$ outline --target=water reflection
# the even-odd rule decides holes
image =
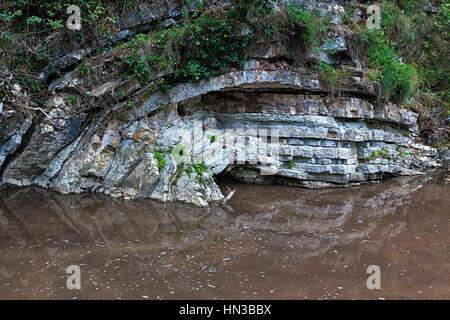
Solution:
[[[176,204],[165,204],[152,201],[122,202],[100,195],[61,195],[39,188],[2,191],[0,201],[0,298],[142,298],[309,298],[376,297],[382,295],[389,297],[417,297],[419,290],[411,287],[411,281],[401,277],[413,271],[409,259],[420,260],[420,265],[416,272],[417,281],[432,281],[430,297],[448,297],[448,288],[441,283],[449,278],[448,228],[450,203],[448,186],[427,176],[392,179],[383,183],[345,189],[311,190],[274,186],[230,185],[238,191],[227,205],[205,209]],[[388,272],[384,276],[392,281],[383,292],[369,292],[365,287],[364,266],[372,263],[383,265]],[[77,292],[66,290],[64,269],[70,264],[80,265],[89,273],[84,279],[84,289]]]

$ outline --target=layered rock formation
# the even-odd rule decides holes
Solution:
[[[195,83],[180,83],[167,94],[152,91],[152,84],[144,87],[134,79],[120,79],[125,67],[118,52],[113,50],[100,55],[86,58],[84,68],[89,68],[89,73],[84,72],[79,65],[48,85],[50,113],[34,121],[22,118],[14,111],[3,112],[0,124],[1,187],[37,185],[64,193],[99,192],[124,199],[151,198],[167,201],[181,201],[201,206],[222,200],[223,196],[215,181],[215,175],[226,174],[238,180],[253,183],[274,183],[310,187],[346,186],[388,176],[417,174],[437,165],[437,150],[415,143],[417,132],[417,114],[398,107],[391,103],[377,103],[371,85],[365,81],[358,61],[349,54],[344,33],[334,28],[328,36],[335,42],[327,41],[318,59],[342,64],[348,73],[339,89],[331,90],[310,70],[292,66],[283,43],[260,43],[249,48],[250,59],[242,70],[228,70],[225,74]],[[321,3],[318,7],[332,12],[334,24],[338,24],[343,13],[342,6]],[[77,62],[70,60],[63,67]]]

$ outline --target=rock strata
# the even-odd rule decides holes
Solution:
[[[90,73],[83,76],[79,66],[48,84],[50,113],[38,119],[25,118],[14,111],[2,112],[0,120],[0,187],[37,185],[64,193],[97,192],[124,199],[151,198],[163,201],[181,201],[203,207],[221,201],[223,196],[216,182],[216,176],[225,175],[246,183],[272,183],[313,188],[344,187],[390,176],[421,174],[438,166],[440,157],[448,159],[447,153],[416,143],[418,114],[389,103],[377,103],[372,87],[364,79],[357,60],[351,58],[343,35],[336,31],[329,36],[336,40],[332,49],[325,46],[323,51],[339,52],[343,66],[349,70],[341,86],[331,91],[313,71],[291,66],[282,43],[261,43],[248,49],[251,58],[242,69],[231,69],[223,74],[195,83],[179,83],[167,94],[151,91],[135,80],[120,78],[125,65],[113,51],[85,60]],[[146,24],[160,17],[176,17],[176,6],[171,12],[144,16],[144,23],[130,17],[120,21],[124,28],[137,28],[140,22]],[[337,13],[333,23],[339,24],[342,11],[338,4],[321,3],[319,8]],[[330,62],[333,57],[325,55],[317,58]]]

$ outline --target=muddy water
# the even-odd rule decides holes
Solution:
[[[395,178],[378,184],[343,189],[313,190],[275,186],[227,185],[238,190],[227,205],[209,209],[200,209],[178,204],[167,205],[147,200],[125,203],[101,196],[89,194],[64,196],[38,188],[3,191],[0,195],[0,298],[48,299],[347,299],[351,298],[374,299],[448,299],[450,295],[450,185],[445,184],[442,177]],[[67,274],[65,270],[69,265],[78,265],[81,271],[81,290],[69,290],[66,286]],[[379,265],[381,272],[381,290],[369,290],[366,285],[368,265]]]

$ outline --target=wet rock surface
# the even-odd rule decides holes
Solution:
[[[114,109],[89,113],[85,111],[75,112],[63,98],[55,98],[55,107],[50,114],[34,127],[26,144],[13,160],[4,166],[2,181],[3,186],[24,186],[34,184],[54,189],[63,193],[95,191],[126,199],[150,197],[164,201],[181,201],[203,206],[222,200],[222,196],[213,177],[225,171],[236,179],[248,182],[277,183],[310,187],[322,187],[353,184],[380,178],[386,175],[406,175],[422,173],[429,168],[437,167],[438,151],[414,142],[417,126],[417,115],[390,104],[378,106],[365,99],[351,95],[334,98],[322,92],[319,82],[308,76],[286,71],[255,70],[236,71],[195,84],[184,84],[177,87],[166,97],[158,93],[151,96],[141,104],[126,112],[126,106],[118,104]],[[278,153],[277,157],[266,155],[253,158],[247,150],[261,147],[264,132]],[[192,166],[203,162],[207,169],[200,174],[190,174],[178,165],[190,162]],[[187,150],[181,162],[172,151],[180,145]],[[261,176],[259,172],[269,165],[273,169],[270,177]],[[254,178],[248,180],[248,170],[257,172]],[[4,143],[3,149],[13,153],[14,148]]]
[[[15,114],[2,113],[0,120],[0,188],[37,185],[64,193],[97,192],[125,199],[152,198],[166,202],[181,201],[203,207],[220,201],[224,198],[214,179],[219,175],[228,175],[237,180],[253,183],[269,183],[316,188],[357,184],[390,176],[420,174],[437,167],[446,153],[414,142],[418,133],[417,114],[388,102],[377,103],[373,87],[365,81],[357,61],[350,56],[344,32],[340,28],[331,30],[328,41],[322,46],[326,56],[310,57],[330,62],[339,53],[338,64],[342,64],[349,71],[340,87],[333,91],[320,81],[317,74],[304,68],[292,67],[285,43],[263,43],[249,48],[250,59],[242,69],[229,69],[224,74],[194,83],[179,83],[167,94],[151,91],[159,76],[147,88],[134,79],[121,77],[125,67],[118,50],[84,58],[84,67],[90,71],[86,75],[76,63],[91,52],[73,52],[56,64],[61,71],[75,65],[74,69],[51,81],[48,86],[50,112],[46,116],[34,119],[34,123]],[[154,22],[180,18],[179,5],[176,1],[167,1],[167,7],[138,9],[144,14],[124,16],[118,22],[125,38],[141,28],[153,28]],[[331,14],[333,25],[340,25],[344,10],[340,3],[307,0],[307,5]],[[259,150],[261,145],[266,146],[268,141],[275,149],[265,154]],[[173,150],[183,153],[181,163]],[[254,148],[258,154],[256,158],[249,155]],[[215,5],[227,5],[226,0]],[[47,69],[44,78],[50,76]]]

